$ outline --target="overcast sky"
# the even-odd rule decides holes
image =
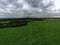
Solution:
[[[59,13],[60,15],[60,0],[0,0],[0,18],[35,18],[48,17],[60,17]]]

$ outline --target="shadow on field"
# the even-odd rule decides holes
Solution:
[[[25,25],[21,25],[11,26],[4,26],[0,27],[1,28],[8,28],[19,27],[26,26],[28,24],[23,24]]]
[[[7,24],[0,24],[0,28],[4,28],[13,27],[11,28],[16,27],[20,27],[25,26],[29,23],[25,22],[12,22],[14,23],[11,22]]]

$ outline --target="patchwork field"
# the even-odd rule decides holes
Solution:
[[[0,28],[0,45],[60,45],[60,21],[31,21],[33,22],[29,22],[28,25],[20,27],[12,27],[4,28]]]

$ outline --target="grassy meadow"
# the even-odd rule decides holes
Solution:
[[[60,21],[31,21],[33,22],[29,22],[28,25],[24,26],[16,27],[10,27],[4,28],[0,28],[0,45],[60,45]]]

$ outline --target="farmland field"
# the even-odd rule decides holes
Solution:
[[[60,21],[31,21],[33,22],[29,22],[28,25],[20,27],[12,27],[4,28],[0,28],[0,45],[60,45]]]

